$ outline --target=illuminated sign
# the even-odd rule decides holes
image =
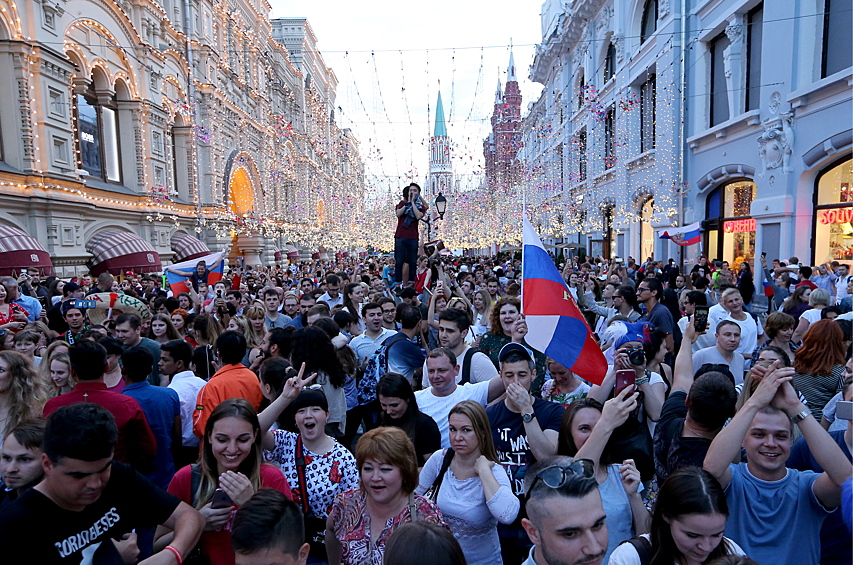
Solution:
[[[853,207],[849,208],[846,208],[820,211],[819,222],[824,225],[833,224],[844,224],[853,222]]]
[[[756,220],[751,218],[746,219],[727,221],[723,223],[723,229],[725,233],[737,233],[752,232],[756,231]]]

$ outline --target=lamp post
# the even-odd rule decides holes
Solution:
[[[439,216],[438,219],[443,219],[447,206],[447,200],[441,192],[439,192],[434,202],[435,209]],[[431,242],[431,231],[433,223],[433,219],[431,215],[427,214],[421,220],[427,225],[427,240]]]

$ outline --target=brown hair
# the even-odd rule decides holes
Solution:
[[[7,378],[10,382],[7,394],[8,414],[5,428],[10,429],[16,427],[25,422],[42,416],[43,409],[49,397],[47,388],[38,374],[29,358],[16,351],[0,351],[0,358],[6,365]]]
[[[786,329],[795,327],[796,321],[792,316],[784,312],[777,311],[769,314],[766,319],[764,327],[768,340],[773,340],[779,332]]]
[[[493,305],[490,317],[490,333],[497,335],[503,335],[503,329],[500,320],[500,312],[503,306],[508,305],[514,306],[521,313],[521,301],[516,297],[510,296],[506,296],[498,300],[496,304]]]
[[[473,429],[478,440],[480,453],[493,462],[500,464],[495,447],[488,417],[482,405],[472,400],[465,400],[455,405],[450,411],[448,416],[458,414],[466,417],[471,421]]]
[[[402,490],[407,495],[412,493],[418,485],[419,475],[418,476],[417,457],[412,442],[401,428],[394,427],[380,427],[369,431],[362,436],[357,443],[355,456],[359,473],[366,460],[370,459],[398,467],[402,476]],[[365,487],[361,482],[362,491]]]
[[[798,374],[830,375],[834,366],[844,363],[845,353],[843,342],[843,333],[839,325],[832,320],[820,320],[810,325],[803,338],[802,346],[797,350],[794,362],[794,367]]]

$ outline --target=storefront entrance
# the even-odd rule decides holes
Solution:
[[[705,250],[709,258],[723,260],[733,264],[740,258],[744,260],[752,258],[755,252],[755,241],[756,221],[750,217],[750,206],[756,195],[756,184],[748,180],[739,180],[717,187],[707,196],[706,219],[703,223]]]

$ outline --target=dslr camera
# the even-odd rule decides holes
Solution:
[[[639,366],[643,365],[646,361],[644,349],[640,347],[632,347],[625,350],[625,352],[628,356],[629,360],[632,365]]]

